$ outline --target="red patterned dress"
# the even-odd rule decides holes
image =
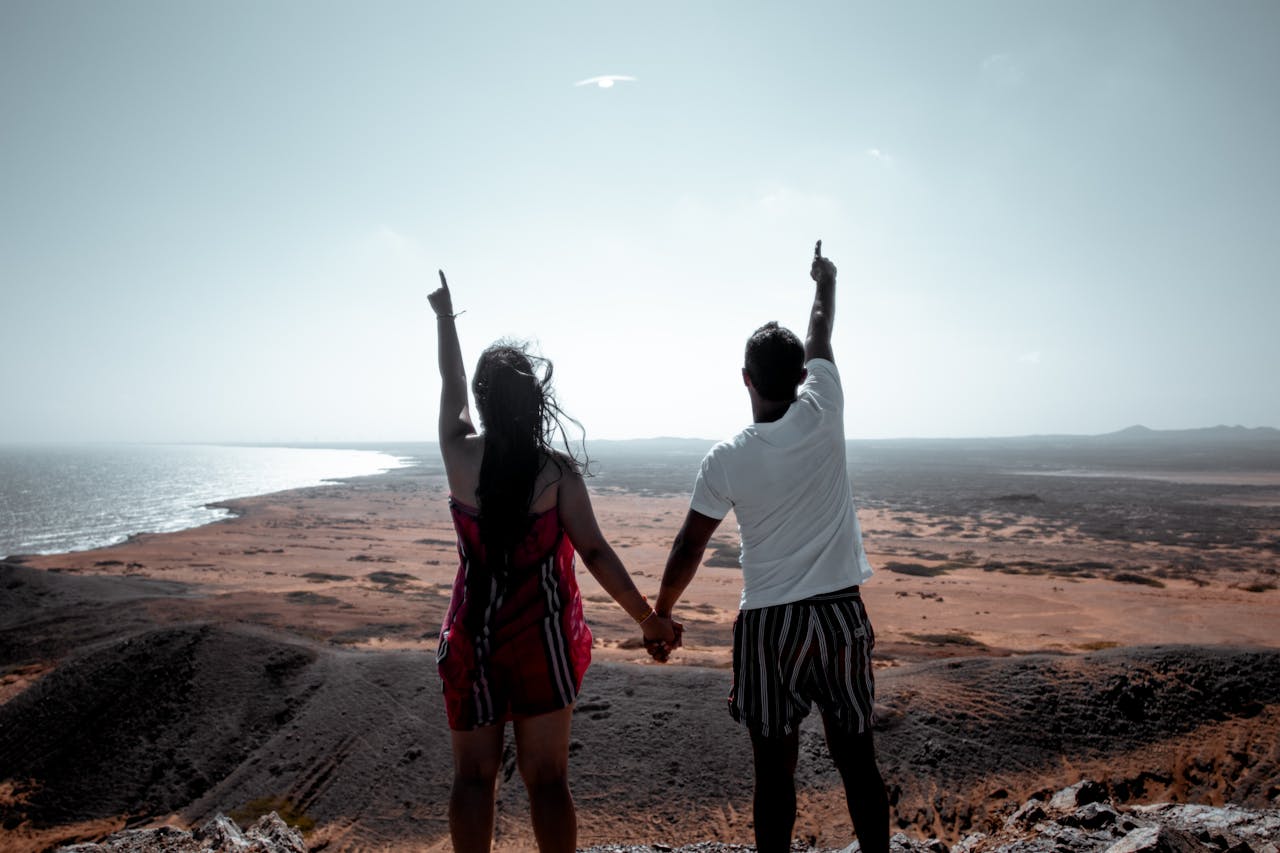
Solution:
[[[453,586],[452,599],[441,629],[437,657],[450,729],[463,731],[558,710],[574,703],[589,662],[592,637],[583,617],[581,597],[574,573],[574,550],[561,524],[557,506],[531,517],[529,530],[513,554],[504,584],[486,570],[477,510],[451,498],[450,507],[457,536],[460,565]],[[489,595],[478,618],[470,618],[467,578],[472,571],[485,572],[479,580],[488,583]]]

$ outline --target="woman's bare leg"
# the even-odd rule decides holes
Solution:
[[[517,765],[529,793],[533,827],[539,850],[543,853],[572,853],[576,848],[576,814],[568,783],[568,760],[570,731],[573,710],[571,706],[561,710],[517,721],[514,725],[517,749]]]
[[[454,776],[449,807],[449,824],[454,850],[460,853],[487,853],[491,849],[493,834],[497,774],[500,767],[503,747],[503,724],[495,724],[464,732],[452,731],[452,742],[454,761]]]

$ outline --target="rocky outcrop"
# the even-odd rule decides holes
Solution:
[[[220,814],[197,829],[189,832],[172,826],[124,831],[114,834],[100,842],[78,844],[60,848],[58,853],[306,853],[307,846],[300,833],[287,825],[275,812],[263,816],[243,832],[233,820]]]
[[[1198,805],[1164,804],[1117,807],[1107,799],[1105,787],[1093,781],[1085,780],[1057,792],[1044,801],[1034,797],[1009,814],[997,832],[969,834],[952,846],[937,839],[913,839],[900,832],[891,837],[890,853],[1280,853],[1280,809],[1249,809],[1232,806],[1215,807]],[[681,847],[658,844],[643,846],[606,845],[589,848],[583,853],[651,853],[659,850],[674,853],[732,853],[754,850],[750,846],[705,842]],[[791,850],[815,853],[814,849],[797,843]],[[860,853],[856,842],[838,853]]]
[[[1280,853],[1280,809],[1252,809],[1181,804],[1163,804],[1117,807],[1106,799],[1104,788],[1096,782],[1085,780],[1053,794],[1046,802],[1034,797],[1011,813],[997,832],[970,834],[950,847],[938,839],[918,840],[899,833],[891,839],[891,853]],[[59,853],[306,853],[307,847],[300,833],[286,825],[277,814],[270,812],[243,833],[232,820],[220,814],[192,833],[170,826],[117,833],[100,842],[61,847]],[[750,846],[703,842],[680,847],[663,844],[637,846],[605,845],[588,848],[584,853],[724,853],[753,850]],[[859,853],[856,842],[839,853]],[[806,846],[792,846],[795,851],[812,851]]]
[[[1013,812],[996,832],[971,834],[950,847],[949,853],[1280,853],[1280,810],[1174,804],[1164,804],[1117,807],[1107,799],[1105,787],[1088,779],[1054,793],[1045,803],[1034,797]],[[893,840],[894,853],[940,853],[939,841],[916,841],[898,833]]]

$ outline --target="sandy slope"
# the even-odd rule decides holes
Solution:
[[[147,600],[117,600],[99,615],[132,626],[117,638],[100,640],[72,653],[64,663],[0,708],[0,760],[11,785],[3,808],[7,845],[32,846],[172,813],[193,824],[226,809],[245,817],[268,806],[317,824],[310,841],[330,840],[339,850],[386,844],[433,844],[443,839],[449,774],[448,739],[435,675],[421,654],[409,651],[360,652],[304,640],[250,625],[196,624],[147,628],[127,617]],[[911,665],[881,673],[880,751],[899,826],[946,837],[977,827],[1008,804],[1082,776],[1098,777],[1122,798],[1268,804],[1279,795],[1280,750],[1273,735],[1280,720],[1280,651],[1167,647],[1109,650],[1086,655],[956,659]],[[589,672],[575,721],[571,761],[584,843],[654,839],[749,841],[750,766],[746,738],[723,711],[729,674],[718,670],[609,663]],[[848,843],[849,829],[833,768],[825,758],[819,730],[808,724],[802,734],[800,834],[830,847]],[[524,795],[509,754],[500,799],[499,841],[517,848],[529,844]],[[32,578],[30,568],[5,567],[2,583],[12,591]],[[5,630],[3,652],[22,657],[28,641]],[[81,579],[65,578],[62,597]]]

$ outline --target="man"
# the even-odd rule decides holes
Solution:
[[[870,656],[875,641],[857,586],[870,577],[847,474],[843,418],[844,398],[831,347],[836,269],[822,254],[819,240],[810,273],[817,286],[805,344],[774,322],[759,328],[747,342],[743,380],[749,394],[754,424],[706,454],[696,480],[690,509],[669,556],[655,608],[666,619],[700,565],[708,541],[731,507],[735,511],[742,539],[743,592],[734,632],[733,687],[729,697],[729,712],[750,730],[755,768],[754,821],[758,851],[789,851],[796,810],[794,775],[798,756],[799,724],[815,701],[821,710],[830,754],[843,779],[848,807],[863,853],[888,853],[888,802],[875,757],[871,728],[873,681]]]

